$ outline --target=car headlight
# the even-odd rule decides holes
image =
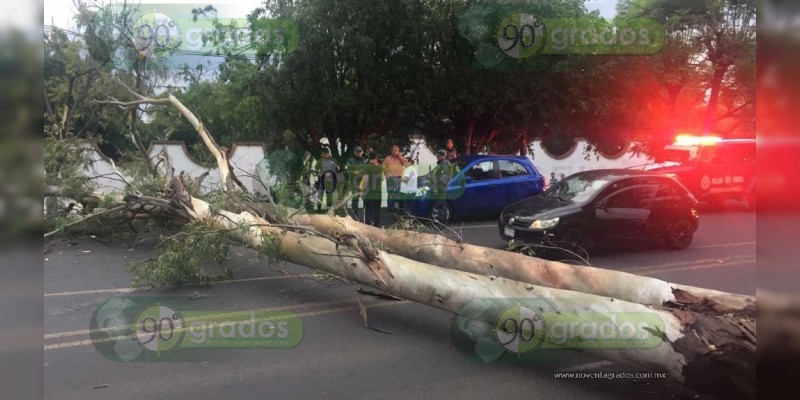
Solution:
[[[556,218],[544,220],[536,220],[530,225],[530,229],[535,230],[543,230],[552,228],[556,226],[559,222],[559,218],[557,216]]]

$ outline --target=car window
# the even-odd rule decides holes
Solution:
[[[605,208],[633,208],[633,201],[632,190],[628,189],[616,193],[608,197],[605,203]]]
[[[528,175],[528,171],[520,163],[512,161],[506,160],[500,160],[499,165],[500,177],[508,177],[521,176]]]
[[[674,196],[676,193],[675,188],[667,182],[660,182],[656,188],[656,192],[655,197],[659,198],[668,197]]]
[[[641,209],[644,208],[650,208],[652,205],[653,196],[658,186],[642,186],[640,187],[635,187],[632,189],[633,195],[633,208]]]
[[[654,192],[654,196],[659,197],[668,197],[673,196],[677,194],[676,187],[670,179],[661,177],[647,177],[640,180],[641,184],[652,186],[652,191]]]
[[[629,208],[633,209],[648,208],[650,205],[652,199],[652,195],[655,188],[654,186],[635,186],[635,187],[624,189],[609,196],[606,201],[605,206],[607,208]]]
[[[494,178],[494,169],[492,161],[484,161],[473,166],[467,171],[467,175],[474,181],[486,180]]]
[[[622,187],[619,182],[608,185],[608,180],[600,178],[588,178],[584,176],[576,174],[559,181],[555,184],[550,186],[544,193],[547,196],[551,196],[580,203],[589,200],[597,193],[605,188],[610,192]]]
[[[756,149],[754,144],[746,143],[739,143],[728,146],[725,150],[731,162],[736,163],[742,163],[751,162],[755,161],[756,155]]]
[[[693,157],[691,151],[688,149],[665,149],[655,155],[655,162],[662,162],[671,161],[675,162],[684,163],[691,161]]]
[[[744,143],[733,143],[731,144],[703,146],[698,157],[702,161],[707,162],[713,165],[722,165],[755,161],[756,154],[755,145]]]
[[[724,163],[723,156],[724,158],[725,153],[719,151],[719,146],[713,145],[701,147],[698,156],[698,161],[714,164],[719,164]]]

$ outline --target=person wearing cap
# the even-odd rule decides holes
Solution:
[[[431,188],[442,194],[446,192],[447,187],[452,176],[452,163],[447,158],[447,150],[439,148],[436,153],[437,157],[437,166],[432,173],[432,176],[436,177],[436,181],[434,183],[435,188]]]
[[[436,153],[437,157],[437,165],[449,165],[451,164],[449,160],[447,158],[448,152],[444,149],[439,148]]]
[[[356,146],[354,149],[353,156],[348,159],[346,163],[349,176],[349,186],[351,193],[359,192],[359,184],[364,174],[364,166],[368,164],[368,160],[364,156],[364,152],[362,146]],[[358,222],[361,220],[358,216],[358,211],[359,197],[353,197],[351,204],[352,212]]]

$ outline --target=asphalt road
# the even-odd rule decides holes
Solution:
[[[130,244],[106,243],[98,239],[82,238],[47,246],[44,256],[45,399],[131,399],[280,398],[386,399],[431,398],[484,399],[488,398],[609,399],[632,398],[659,399],[704,398],[669,379],[554,379],[554,372],[636,371],[569,350],[543,351],[541,360],[521,364],[479,363],[467,359],[455,348],[450,335],[451,313],[408,302],[383,300],[355,293],[358,286],[331,280],[302,267],[280,263],[267,266],[248,249],[235,248],[230,256],[235,279],[209,287],[130,291],[131,278],[125,268],[129,260],[145,258],[154,247],[154,239]],[[243,349],[203,350],[184,362],[116,362],[105,358],[94,348],[88,332],[93,312],[110,297],[121,296],[176,296],[188,300],[199,310],[249,310],[274,309],[290,311],[301,317],[304,328],[302,343],[292,349]],[[591,255],[590,262],[595,266],[638,273],[672,281],[740,293],[755,294],[756,246],[755,214],[734,209],[723,212],[705,212],[693,245],[685,251],[650,249],[631,251],[607,251]],[[493,221],[470,221],[457,225],[468,242],[502,249]],[[389,333],[366,329],[358,312],[358,298],[368,307],[369,324]]]

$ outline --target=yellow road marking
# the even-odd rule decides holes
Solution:
[[[126,338],[127,336],[119,337],[93,340],[89,339],[85,340],[44,345],[44,351],[90,345],[94,343],[115,341],[121,338]],[[356,305],[304,312],[295,314],[298,317],[309,317],[354,310],[358,310],[360,306]],[[411,303],[411,301],[405,300],[395,301],[365,305],[366,308],[370,309]],[[65,337],[86,334],[90,334],[89,330],[83,331],[65,332],[46,335],[44,339]],[[299,305],[278,307],[269,309],[253,310],[260,311],[287,309],[294,307],[305,308],[316,303],[309,303],[306,305]],[[335,304],[340,303],[351,302],[354,300],[342,300],[338,301],[320,302],[315,305],[328,304]],[[235,313],[240,313],[244,311],[238,311]]]
[[[144,291],[154,289],[151,287],[144,288],[116,288],[69,292],[49,293],[44,294],[44,297],[69,296],[92,294],[109,293],[127,293],[139,291]],[[298,274],[289,276],[283,275],[277,276],[250,278],[220,281],[215,283],[221,284],[222,283],[235,283],[259,281],[295,278],[303,278],[312,277],[314,274]]]

